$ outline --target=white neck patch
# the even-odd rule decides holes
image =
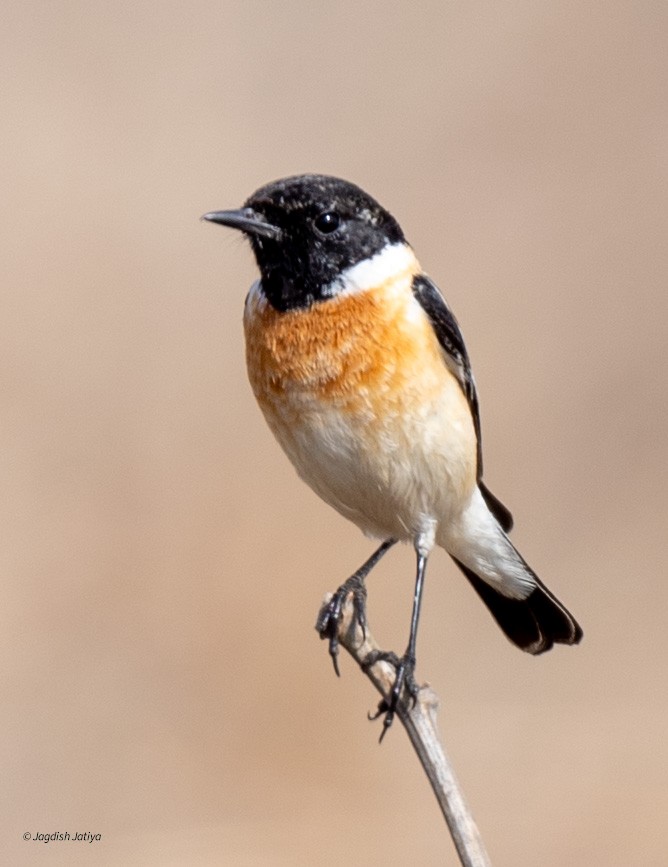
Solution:
[[[399,280],[403,276],[410,276],[420,271],[419,265],[413,251],[409,245],[404,242],[386,245],[383,249],[373,256],[359,262],[353,266],[343,271],[338,278],[328,285],[323,294],[328,297],[344,294],[355,294],[370,290],[380,286],[389,281]]]

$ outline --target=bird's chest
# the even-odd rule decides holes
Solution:
[[[247,301],[244,319],[248,373],[255,396],[275,433],[285,426],[293,429],[306,425],[316,425],[333,414],[364,424],[378,423],[390,415],[410,411],[410,402],[425,402],[442,384],[444,369],[437,343],[426,317],[408,289],[404,292],[396,289],[383,293],[367,292],[334,298],[306,309],[283,312],[275,311],[257,291],[252,291]]]
[[[417,528],[421,515],[442,513],[438,498],[456,497],[473,483],[475,463],[475,436],[468,406],[460,386],[444,363],[437,340],[427,316],[409,290],[393,287],[391,292],[344,295],[302,311],[276,312],[257,291],[250,293],[244,318],[249,379],[269,426],[302,478],[325,500],[372,535],[402,537],[406,527]]]

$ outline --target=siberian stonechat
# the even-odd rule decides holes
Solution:
[[[412,542],[417,556],[417,574],[409,642],[402,658],[387,654],[396,665],[395,685],[385,708],[384,732],[391,723],[404,687],[414,697],[417,690],[414,675],[417,629],[426,563],[435,544],[445,549],[463,572],[508,638],[521,649],[536,655],[550,649],[554,643],[577,644],[583,633],[572,615],[542,583],[507,537],[513,523],[509,510],[484,486],[478,397],[468,355],[458,323],[436,285],[424,274],[396,219],[367,194],[351,183],[329,176],[303,175],[272,182],[255,192],[239,210],[207,213],[205,219],[240,230],[249,238],[261,275],[246,297],[244,320],[248,374],[256,397],[271,430],[303,480],[326,502],[382,544],[363,566],[341,586],[318,621],[322,637],[328,637],[337,673],[337,633],[343,600],[352,591],[358,617],[364,623],[365,575],[396,541]]]

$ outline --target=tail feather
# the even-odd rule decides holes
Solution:
[[[578,644],[583,635],[582,630],[571,614],[543,584],[527,566],[536,583],[535,589],[524,599],[513,599],[501,594],[460,561],[453,557],[455,561],[472,585],[498,624],[510,641],[523,650],[535,655],[542,653],[552,648],[555,642],[569,645]]]

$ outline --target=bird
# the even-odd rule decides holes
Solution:
[[[508,639],[522,650],[537,656],[558,644],[575,645],[584,634],[573,616],[539,578],[510,541],[513,515],[484,484],[480,414],[477,387],[460,327],[438,286],[424,273],[397,220],[372,197],[352,182],[328,175],[304,174],[279,179],[259,188],[239,209],[208,212],[202,219],[240,231],[249,240],[260,274],[246,295],[243,318],[248,379],[268,426],[303,481],[328,504],[381,545],[332,597],[319,616],[317,627],[328,643],[337,675],[338,632],[344,600],[352,595],[357,620],[366,627],[366,575],[397,541],[412,544],[416,557],[415,588],[408,643],[404,655],[378,651],[376,655],[393,663],[396,673],[390,696],[379,705],[384,736],[404,695],[415,700],[418,690],[415,676],[417,633],[427,561],[435,546],[443,548],[461,570]]]

